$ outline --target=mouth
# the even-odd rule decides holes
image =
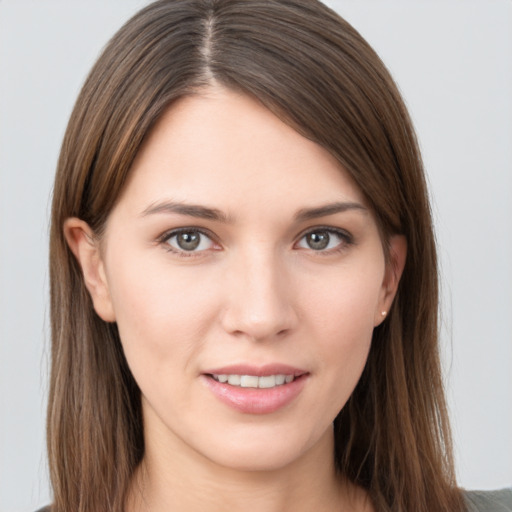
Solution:
[[[232,386],[244,388],[251,388],[270,389],[290,383],[294,381],[296,377],[294,374],[278,374],[261,376],[240,374],[210,374],[209,376],[218,382]]]
[[[287,365],[276,364],[262,367],[255,367],[251,365],[236,365],[210,370],[202,374],[203,381],[211,392],[223,403],[233,409],[246,414],[267,414],[275,412],[294,402],[306,385],[310,373]]]

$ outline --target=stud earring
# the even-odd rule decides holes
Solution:
[[[382,311],[381,313],[382,317],[385,317],[387,315],[387,311]]]

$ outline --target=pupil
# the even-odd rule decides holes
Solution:
[[[308,244],[312,249],[316,250],[320,250],[324,249],[328,246],[329,242],[329,234],[326,232],[319,232],[315,233],[308,234]]]
[[[180,248],[184,250],[189,251],[193,250],[197,248],[200,242],[200,234],[192,232],[190,233],[182,233],[177,236],[177,242]]]

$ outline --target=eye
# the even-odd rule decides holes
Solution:
[[[342,231],[331,228],[321,228],[310,231],[301,237],[297,245],[297,247],[304,249],[308,249],[319,252],[321,251],[325,252],[331,250],[340,249],[352,243],[352,238],[349,234]]]
[[[211,238],[201,231],[196,229],[186,228],[187,229],[176,230],[166,234],[162,239],[163,243],[169,246],[168,250],[179,253],[195,253],[205,251],[214,248],[215,244]]]

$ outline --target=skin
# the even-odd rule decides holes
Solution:
[[[142,394],[146,452],[129,495],[127,510],[226,510],[233,506],[245,511],[372,510],[364,493],[344,481],[334,470],[332,422],[353,391],[366,362],[374,327],[382,322],[391,305],[405,260],[406,244],[402,236],[391,237],[388,265],[376,223],[357,185],[326,150],[301,136],[252,98],[215,86],[176,101],[159,121],[140,150],[123,193],[109,217],[101,241],[79,218],[68,219],[64,229],[69,244],[79,261],[97,314],[107,322],[117,322],[126,357]],[[260,365],[278,362],[307,371],[306,381],[299,395],[289,404],[270,414],[246,414],[221,402],[204,383],[206,369],[241,363]],[[184,251],[173,229],[201,229],[200,244],[194,251]],[[206,207],[220,212],[219,219],[197,217],[196,211],[176,212],[168,203]],[[339,203],[352,205],[347,209],[308,218],[299,212]],[[330,240],[325,250],[312,245],[314,236]]]

